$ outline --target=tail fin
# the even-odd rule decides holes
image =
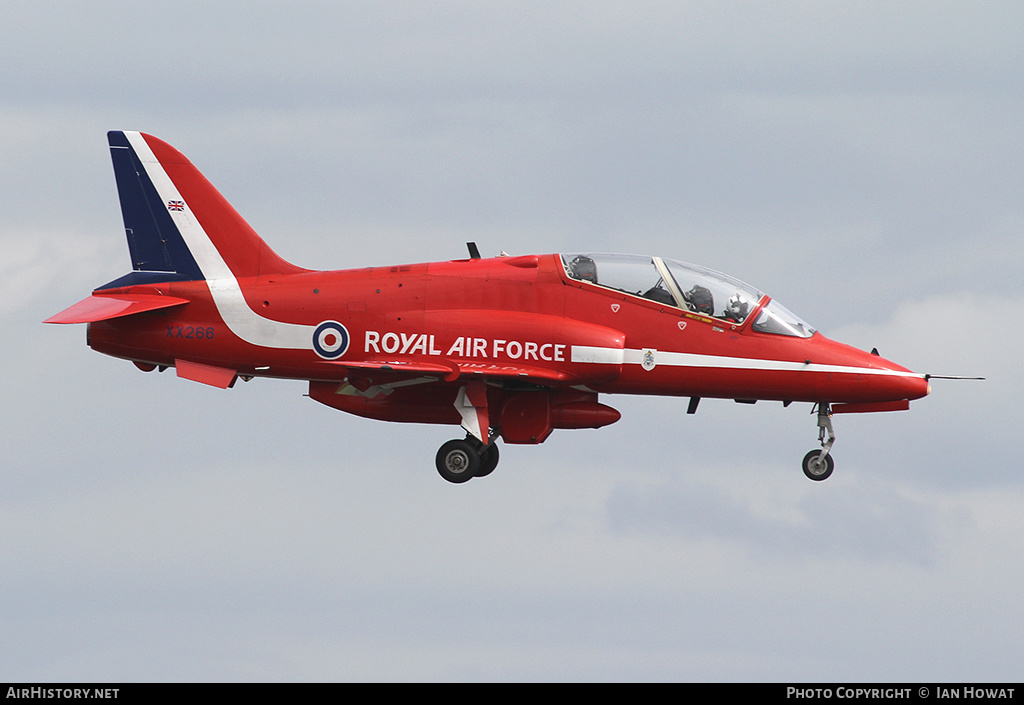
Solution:
[[[274,253],[249,225],[187,158],[172,146],[150,135],[137,132],[110,131],[108,137],[125,228],[134,271],[104,288],[151,281],[222,279],[302,272],[306,271],[289,263]]]

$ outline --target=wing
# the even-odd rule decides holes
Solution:
[[[466,430],[483,443],[487,443],[491,417],[488,407],[486,389],[488,381],[509,382],[545,387],[563,386],[571,377],[563,372],[543,368],[500,363],[456,363],[445,359],[444,363],[378,360],[368,361],[330,363],[348,370],[347,378],[326,394],[318,394],[316,390],[317,383],[311,382],[311,396],[329,405],[360,413],[358,402],[343,402],[337,397],[363,397],[364,403],[377,404],[400,388],[433,383],[458,390],[453,406]]]
[[[368,372],[373,371],[382,372],[397,379],[412,377],[425,376],[442,379],[447,382],[454,382],[464,377],[492,379],[504,381],[513,380],[545,386],[558,386],[569,382],[571,378],[567,373],[545,368],[505,363],[483,363],[445,361],[437,363],[413,361],[381,361],[337,362],[332,364],[357,372],[363,371]]]

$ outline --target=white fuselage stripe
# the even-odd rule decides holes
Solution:
[[[792,371],[874,375],[924,378],[923,374],[889,369],[851,366],[821,364],[792,361],[732,357],[642,349],[623,349],[587,346],[571,346],[571,362],[579,363],[622,365],[642,365],[645,353],[650,353],[656,366],[768,371]]]
[[[234,334],[246,342],[258,346],[287,349],[313,349],[312,341],[314,326],[286,323],[265,318],[253,311],[246,302],[236,278],[208,235],[193,214],[187,201],[185,210],[167,210],[203,274],[216,307],[225,323]],[[126,131],[125,134],[163,202],[153,207],[165,207],[169,201],[185,201],[140,133]]]

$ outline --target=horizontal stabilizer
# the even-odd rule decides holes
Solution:
[[[153,294],[126,294],[98,295],[94,294],[44,321],[44,323],[70,324],[95,322],[183,305],[189,303],[189,299]]]

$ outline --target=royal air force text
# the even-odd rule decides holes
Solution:
[[[438,342],[434,334],[401,333],[372,331],[368,330],[365,334],[364,353],[415,354],[464,358],[504,359],[534,361],[564,362],[567,345],[547,342],[542,342],[479,338],[460,336],[450,345],[438,347]]]

